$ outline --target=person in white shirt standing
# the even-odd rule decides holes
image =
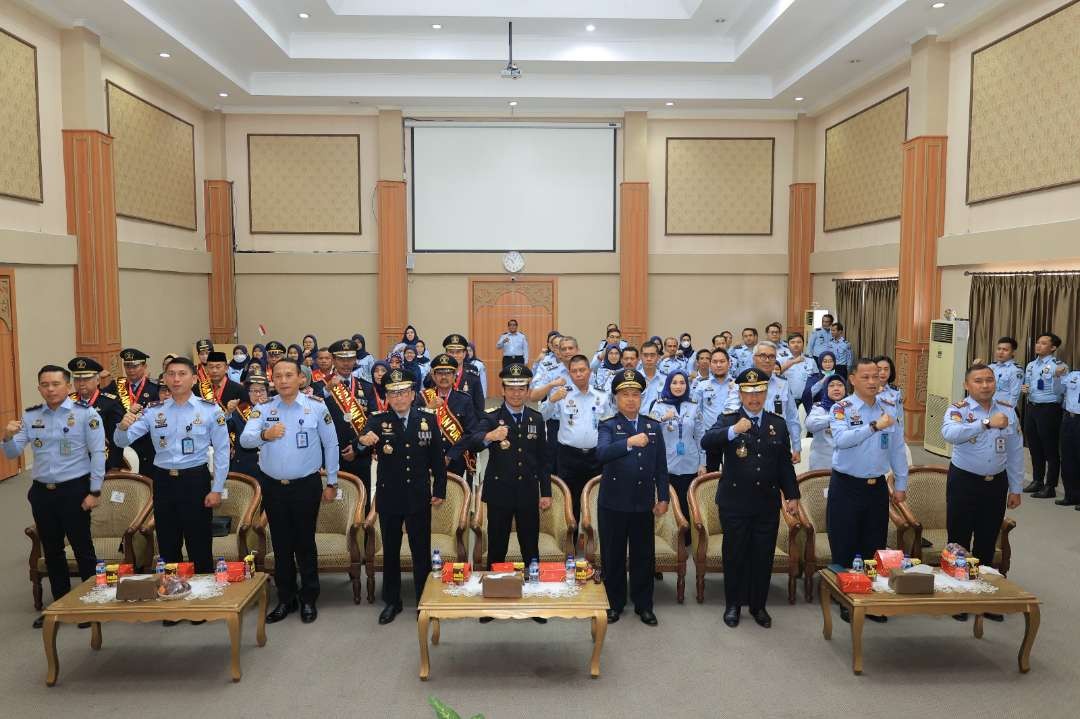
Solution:
[[[501,349],[503,353],[502,365],[503,369],[511,364],[526,364],[529,356],[527,337],[519,331],[517,319],[510,319],[507,324],[507,332],[502,334],[496,343],[496,348]]]

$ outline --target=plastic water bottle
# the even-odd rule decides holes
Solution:
[[[958,553],[955,562],[955,567],[959,575],[962,569],[962,576],[958,577],[959,578],[967,579],[969,575],[968,570],[968,564],[966,556],[962,553]]]
[[[228,584],[228,567],[223,557],[218,557],[216,565],[215,575],[215,579],[218,584]]]
[[[538,583],[540,574],[539,569],[538,558],[533,558],[530,562],[528,571],[529,573],[529,582]]]
[[[103,587],[107,586],[106,562],[102,561],[98,561],[96,565],[95,574],[95,587]]]
[[[155,565],[155,573],[160,580],[164,576],[166,563],[160,555],[158,555]]]
[[[913,566],[911,559],[908,554],[905,553],[902,561],[901,570],[907,570]]]
[[[439,549],[434,549],[432,556],[432,572],[440,576],[441,577],[443,566],[443,560]]]
[[[856,554],[852,566],[852,571],[856,573],[864,573],[864,563],[861,554]]]
[[[576,584],[576,561],[573,554],[568,554],[565,565],[565,580],[567,584]]]

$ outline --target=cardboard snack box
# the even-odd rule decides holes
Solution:
[[[889,576],[889,586],[898,594],[934,594],[934,580],[933,575],[921,572],[917,573],[895,572]]]
[[[516,574],[504,573],[499,574],[489,574],[484,576],[482,582],[483,598],[522,598],[522,578]]]
[[[159,582],[156,576],[150,575],[122,576],[117,584],[116,597],[117,601],[143,601],[156,599]]]

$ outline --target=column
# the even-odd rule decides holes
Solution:
[[[210,335],[213,342],[225,344],[234,343],[237,338],[234,249],[233,245],[232,182],[227,180],[206,180],[204,184],[206,241],[207,250],[211,256],[211,273],[208,278]]]
[[[648,310],[649,240],[648,236],[649,184],[647,180],[647,114],[643,112],[627,112],[624,117],[623,132],[624,161],[623,168],[623,181],[620,186],[619,241],[620,267],[620,327],[624,338],[636,345],[647,339]]]
[[[112,138],[106,134],[106,117],[99,37],[84,28],[75,28],[61,32],[61,83],[63,115],[63,149],[67,219],[67,232],[77,238],[78,263],[75,269],[75,347],[78,354],[91,357],[117,372],[121,339],[118,268],[112,150]]]
[[[803,331],[804,311],[809,308],[812,300],[812,276],[810,272],[810,257],[814,249],[816,204],[816,184],[813,180],[815,171],[814,162],[815,121],[802,114],[796,119],[794,144],[793,182],[789,187],[789,211],[788,242],[789,276],[787,306],[787,331]]]
[[[376,188],[378,220],[378,304],[379,350],[384,357],[401,336],[408,321],[408,307],[406,266],[407,241],[406,226],[406,186],[403,173],[403,130],[401,110],[380,110],[378,117],[379,177]]]

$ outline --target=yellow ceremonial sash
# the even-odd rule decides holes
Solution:
[[[367,422],[367,416],[353,394],[347,390],[344,384],[340,382],[331,386],[328,382],[326,386],[338,406],[352,427],[357,437],[361,437]]]
[[[126,377],[119,377],[115,379],[115,383],[117,390],[117,394],[126,412],[130,409],[131,406],[135,401],[130,392],[130,388]]]
[[[436,420],[443,438],[452,446],[456,444],[464,437],[464,429],[462,424],[449,408],[448,401],[444,400],[439,407],[433,407],[438,396],[436,388],[429,388],[422,390],[425,400],[429,408],[434,408]],[[471,452],[467,451],[462,455],[468,470],[475,470],[475,459]]]

